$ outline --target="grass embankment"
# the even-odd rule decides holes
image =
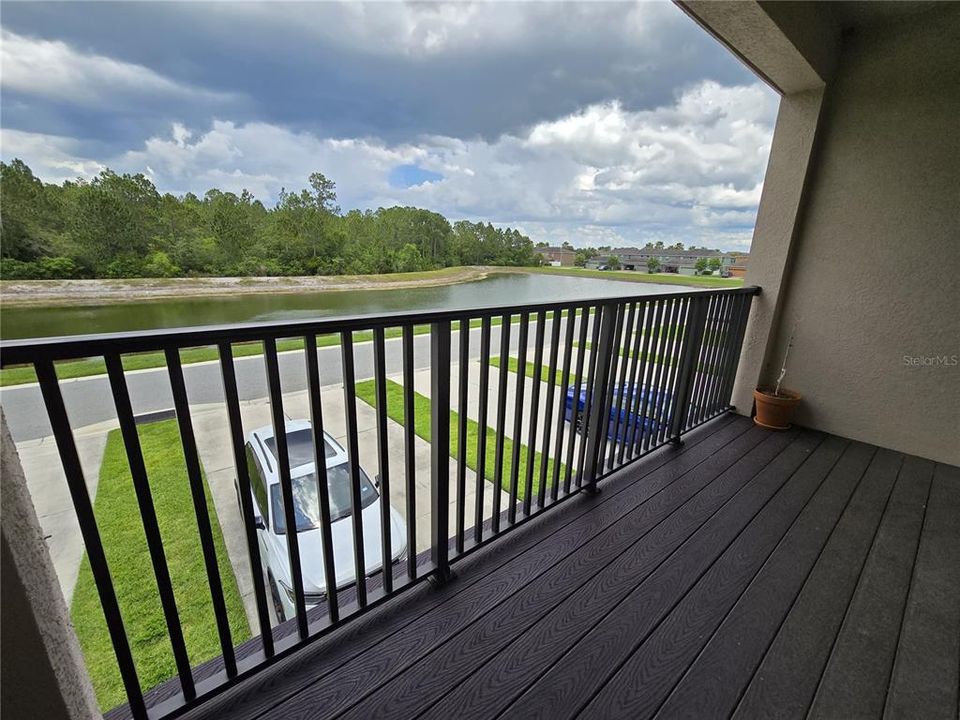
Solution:
[[[431,399],[419,393],[414,393],[414,432],[426,442],[431,442]],[[403,401],[403,386],[388,379],[386,383],[387,411],[388,417],[401,425],[405,424]],[[477,443],[481,429],[479,423],[469,418],[466,420],[467,448],[466,465],[476,472],[478,460]],[[494,429],[486,427],[485,478],[493,483],[496,478],[496,433]],[[509,492],[514,442],[511,438],[504,438],[504,446],[501,483],[504,490]],[[518,468],[518,497],[522,500],[525,496],[525,481],[529,448],[521,444]],[[356,395],[372,407],[376,407],[375,385],[373,379],[356,383]],[[458,460],[459,414],[451,409],[450,416],[450,455]],[[541,466],[544,460],[540,452],[535,452],[533,472],[533,492],[535,496],[538,491]],[[547,478],[552,477],[554,460],[547,458]],[[566,470],[561,463],[561,476]]]
[[[147,690],[175,675],[176,671],[140,515],[119,429],[109,434],[101,468],[95,504],[95,513],[142,689]],[[171,420],[139,426],[139,434],[190,662],[195,665],[220,655],[220,647],[177,423]],[[71,606],[71,616],[101,709],[107,710],[127,701],[88,559],[84,554]],[[250,638],[250,631],[209,488],[204,480],[208,508],[234,645]]]
[[[692,276],[662,273],[651,274],[641,271],[603,271],[583,268],[559,267],[540,267],[538,268],[506,268],[505,272],[526,272],[596,278],[612,280],[624,280],[634,282],[686,286],[694,288],[737,288],[743,286],[743,278],[723,278],[716,276]]]

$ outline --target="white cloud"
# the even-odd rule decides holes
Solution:
[[[0,61],[2,65],[2,85],[4,89],[87,106],[111,105],[124,97],[176,96],[182,99],[224,102],[234,98],[232,94],[215,92],[174,81],[143,66],[116,60],[105,56],[81,52],[64,42],[34,38],[3,30],[0,36]]]
[[[267,123],[238,124],[218,119],[205,132],[174,123],[168,136],[148,138],[143,147],[105,161],[112,169],[129,172],[150,172],[161,190],[202,193],[212,187],[235,191],[246,188],[268,203],[283,188],[300,189],[310,173],[319,169],[336,182],[343,208],[410,204],[430,208],[453,218],[482,219],[522,227],[536,239],[587,244],[619,244],[659,240],[742,249],[748,245],[760,193],[776,108],[775,94],[758,84],[731,88],[704,81],[680,93],[673,104],[651,110],[630,112],[616,102],[594,104],[570,115],[535,125],[523,133],[502,135],[493,142],[426,136],[414,143],[390,144],[376,138],[329,139]],[[14,151],[5,146],[4,157],[22,156],[42,178],[62,180],[64,163],[69,160],[88,173],[98,168],[91,160],[71,155],[70,140],[46,137],[30,139],[26,133],[10,134]],[[410,163],[443,175],[443,180],[397,189],[387,182],[391,168]]]

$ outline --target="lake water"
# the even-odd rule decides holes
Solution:
[[[264,321],[298,320],[322,317],[434,309],[461,309],[502,305],[521,305],[542,302],[682,292],[691,288],[571,276],[505,273],[472,282],[444,286],[383,290],[360,290],[274,295],[263,293],[232,296],[167,299],[109,304],[48,307],[12,307],[3,309],[0,337],[10,339]]]

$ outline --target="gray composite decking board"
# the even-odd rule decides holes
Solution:
[[[720,623],[769,557],[816,497],[847,445],[845,440],[832,436],[827,438],[805,461],[762,511],[757,515],[678,604],[646,638],[634,640],[638,645],[629,658],[594,697],[582,712],[587,717],[620,718],[651,718]],[[831,488],[825,488],[825,494],[831,494]]]
[[[899,646],[888,691],[884,717],[889,720],[917,717],[919,707],[929,720],[955,720],[960,714],[958,705],[960,664],[960,468],[939,464],[935,470],[909,597],[900,634]]]
[[[548,708],[552,718],[571,718],[579,714],[612,674],[620,668],[641,641],[673,610],[686,594],[758,516],[766,515],[765,511],[824,438],[820,434],[805,433],[767,464],[733,501],[700,529],[686,547],[637,588],[573,647],[547,675],[531,686],[510,711],[518,715],[526,715],[538,707]]]
[[[879,450],[874,456],[850,503],[841,517],[824,550],[803,586],[793,606],[766,653],[732,716],[746,720],[761,717],[803,718],[808,709],[864,564],[895,482],[903,456],[892,451]]]
[[[742,463],[734,467],[744,469],[751,477],[733,497],[700,525],[684,544],[646,578],[631,572],[627,566],[618,581],[630,591],[613,606],[604,602],[586,625],[587,631],[559,657],[552,657],[539,678],[528,687],[507,712],[520,718],[542,713],[553,718],[573,717],[633,649],[635,639],[643,636],[659,622],[707,570],[750,521],[760,512],[824,437],[820,434],[804,432],[785,446],[757,472]],[[562,635],[565,624],[579,621],[579,614],[590,607],[575,596],[556,621]],[[585,596],[591,600],[604,599],[606,587],[586,588]]]
[[[675,469],[665,471],[665,488],[646,502],[637,505],[616,522],[595,529],[594,537],[582,538],[579,547],[564,549],[565,558],[551,567],[545,568],[538,562],[536,580],[525,585],[513,584],[504,588],[504,601],[497,605],[470,603],[469,610],[474,613],[477,623],[463,623],[444,633],[428,634],[429,643],[417,643],[416,652],[407,652],[411,639],[399,637],[388,639],[378,649],[391,658],[389,666],[376,666],[374,658],[360,658],[355,666],[349,668],[348,677],[362,677],[362,690],[354,686],[351,694],[345,695],[338,689],[343,679],[333,678],[338,682],[323,682],[306,690],[283,707],[277,717],[299,717],[300,712],[316,718],[313,708],[322,700],[326,717],[360,702],[362,710],[352,709],[347,715],[356,712],[360,717],[375,716],[365,708],[366,704],[375,705],[377,701],[364,699],[389,697],[391,707],[402,716],[411,714],[414,709],[402,703],[423,702],[427,686],[435,687],[444,680],[458,680],[454,666],[436,658],[450,654],[452,648],[464,647],[480,652],[492,652],[495,646],[491,636],[496,634],[506,641],[531,619],[531,613],[544,612],[546,603],[555,602],[597,573],[614,557],[685,500],[686,483],[677,481]],[[765,439],[752,429],[709,456],[729,456],[729,463],[735,463],[746,450]],[[703,461],[690,468],[689,476],[702,477],[706,483],[716,475],[709,462]],[[431,664],[441,666],[438,672],[428,670],[421,681],[410,682],[411,666],[414,673]],[[430,625],[424,627],[411,627],[409,632],[418,638],[430,630]],[[484,642],[470,642],[478,634]],[[495,625],[496,631],[485,631]]]
[[[521,626],[520,639],[496,658],[479,669],[471,670],[461,683],[443,696],[438,704],[427,712],[425,717],[455,716],[459,718],[488,715],[495,712],[499,703],[506,703],[536,677],[540,668],[550,657],[564,653],[579,622],[589,623],[594,614],[600,612],[632,589],[635,579],[650,571],[737,491],[758,468],[785,446],[786,438],[776,444],[751,451],[752,460],[741,465],[733,464],[721,454],[679,482],[694,482],[703,489],[682,507],[663,521],[655,530],[608,566],[595,580],[570,597],[560,597],[566,606],[555,607],[537,623],[529,622]],[[570,607],[575,605],[582,598],[582,607],[576,607],[575,619],[572,623],[566,618]],[[577,588],[568,588],[563,594],[569,596]],[[514,639],[506,636],[501,645]],[[707,484],[711,476],[718,478]]]
[[[451,693],[495,655],[517,638],[523,637],[530,626],[549,626],[552,618],[563,617],[586,595],[592,602],[576,610],[587,618],[628,590],[623,578],[650,573],[695,531],[716,508],[722,506],[743,482],[733,469],[742,464],[765,464],[789,439],[766,438],[744,457],[724,461],[732,464],[731,470],[722,472],[710,461],[695,469],[690,475],[700,479],[697,484],[682,481],[674,485],[686,495],[702,483],[707,485],[677,508],[671,503],[640,510],[651,519],[639,536],[618,544],[605,553],[603,546],[584,548],[536,583],[521,591],[355,706],[343,717],[362,718],[375,717],[386,708],[396,709],[402,715],[417,715]],[[562,634],[548,633],[541,644],[542,650],[566,643],[567,628]],[[725,456],[726,448],[716,455]]]
[[[822,489],[804,510],[796,525],[792,528],[727,616],[656,714],[657,718],[692,718],[727,717],[735,708],[741,693],[753,674],[853,495],[877,448],[860,443],[850,443],[829,475]]]
[[[709,718],[804,717],[810,711],[832,717],[957,718],[960,671],[960,470],[808,430],[772,434],[741,418],[726,417],[691,433],[684,448],[658,451],[605,480],[600,496],[577,496],[457,562],[457,579],[439,588],[416,586],[187,716],[194,718],[436,718],[551,717]]]
[[[274,668],[188,714],[186,718],[228,718],[238,720],[257,717],[323,678],[339,671],[345,664],[369,651],[378,652],[377,646],[385,639],[438,610],[447,602],[477,585],[509,590],[524,572],[536,568],[556,553],[584,542],[683,472],[704,461],[755,427],[746,418],[726,416],[691,433],[681,451],[665,448],[646,457],[603,483],[603,494],[595,498],[584,496],[568,500],[564,506],[528,522],[508,544],[494,543],[478,550],[457,563],[458,579],[439,588],[423,584],[410,590],[404,595],[343,626],[304,651],[283,660]]]
[[[916,555],[934,467],[934,462],[913,457],[906,457],[865,565],[808,714],[809,718],[877,718],[882,714]]]

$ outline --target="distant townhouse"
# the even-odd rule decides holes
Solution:
[[[606,254],[592,258],[587,263],[587,268],[606,269],[609,265],[612,257],[616,257],[622,270],[647,271],[649,262],[652,258],[657,260],[661,272],[689,275],[696,275],[696,263],[702,259],[709,261],[715,258],[721,260],[720,275],[732,276],[734,266],[745,271],[746,256],[712,250],[683,250],[667,248],[659,249],[648,248],[614,248]]]
[[[534,251],[541,255],[546,264],[553,266],[573,267],[575,259],[575,251],[568,248],[560,247],[537,247]]]

